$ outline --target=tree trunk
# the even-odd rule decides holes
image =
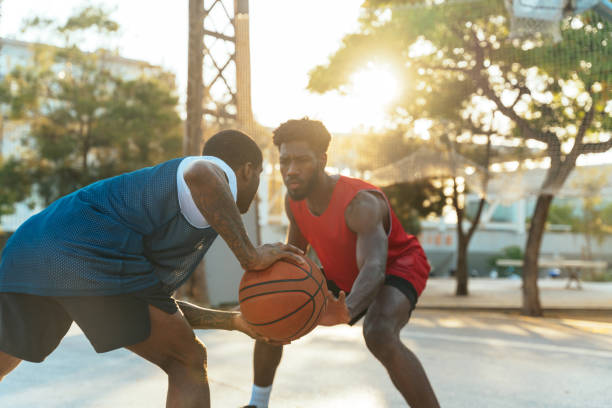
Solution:
[[[542,309],[539,297],[539,292],[537,283],[538,275],[538,259],[541,244],[546,225],[546,220],[548,215],[550,204],[555,196],[547,194],[538,196],[536,207],[533,216],[530,227],[526,245],[523,266],[523,299],[522,314],[530,316],[542,316]]]
[[[458,249],[456,268],[456,296],[469,296],[468,283],[468,266],[467,264],[469,244],[474,233],[479,224],[483,209],[486,201],[484,195],[480,200],[479,205],[475,216],[467,232],[463,231],[463,222],[465,214],[465,208],[460,208],[459,203],[459,196],[457,186],[456,179],[453,179],[453,203],[457,217],[457,251]],[[491,133],[487,133],[487,138],[486,153],[484,166],[485,172],[483,182],[483,192],[486,192],[489,179],[489,167],[491,155]]]
[[[463,234],[458,233],[458,250],[456,268],[456,296],[469,296],[468,285],[468,278],[467,255],[467,251],[468,241]]]

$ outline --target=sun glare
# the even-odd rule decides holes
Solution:
[[[389,105],[398,97],[400,84],[395,74],[389,68],[371,65],[364,69],[357,71],[350,78],[350,84],[346,89],[346,94],[344,97],[346,104],[345,109],[338,109],[337,114],[345,117],[336,119],[342,121],[350,122],[353,127],[361,127],[379,129],[384,127],[387,122]]]
[[[358,71],[351,76],[351,83],[354,96],[365,101],[374,102],[382,104],[389,104],[398,94],[398,81],[392,71],[386,67],[369,66],[368,68]]]

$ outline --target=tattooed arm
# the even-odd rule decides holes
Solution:
[[[282,342],[271,340],[258,334],[244,319],[241,313],[236,311],[223,311],[203,308],[185,301],[177,300],[177,304],[188,322],[193,329],[210,329],[233,330],[237,330],[251,337],[256,340],[263,341],[275,345],[289,344],[289,342]]]
[[[254,247],[247,234],[238,209],[232,195],[225,175],[219,167],[209,162],[197,161],[189,166],[185,172],[184,177],[194,200],[199,210],[210,225],[225,241],[245,270],[257,270],[264,269],[279,259],[286,259],[296,263],[304,263],[301,257],[302,251],[292,246],[279,243],[263,245],[259,247]]]
[[[263,337],[256,333],[252,327],[246,323],[240,312],[234,311],[225,311],[203,308],[185,301],[177,300],[176,302],[186,319],[193,329],[209,329],[236,330],[240,331],[257,340],[270,341]]]
[[[195,329],[211,329],[234,330],[236,329],[236,322],[240,315],[240,312],[224,311],[203,308],[181,300],[176,300],[177,304],[190,325]]]

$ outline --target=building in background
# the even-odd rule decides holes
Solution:
[[[2,111],[3,107],[0,106],[0,157],[21,157],[27,149],[27,138],[29,127],[26,122],[12,121],[7,118],[6,111]],[[26,42],[17,40],[0,38],[0,82],[9,73],[18,66],[26,66],[31,63],[34,53],[34,46],[40,46],[44,47],[48,45]],[[165,72],[161,67],[153,65],[145,61],[131,59],[112,54],[108,54],[99,61],[114,74],[126,80],[155,75]],[[0,218],[0,231],[11,233],[32,214],[42,209],[42,203],[35,196],[25,202],[17,204],[15,213]],[[57,63],[54,67],[58,75],[62,75],[65,65],[64,63]],[[174,77],[168,79],[174,82]]]

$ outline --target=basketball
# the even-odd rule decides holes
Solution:
[[[311,331],[317,324],[326,304],[327,287],[325,277],[319,268],[310,259],[306,258],[307,264],[299,265],[285,261],[279,261],[262,271],[246,271],[240,283],[239,295],[240,309],[245,320],[261,335],[277,341],[291,341],[299,338]]]

